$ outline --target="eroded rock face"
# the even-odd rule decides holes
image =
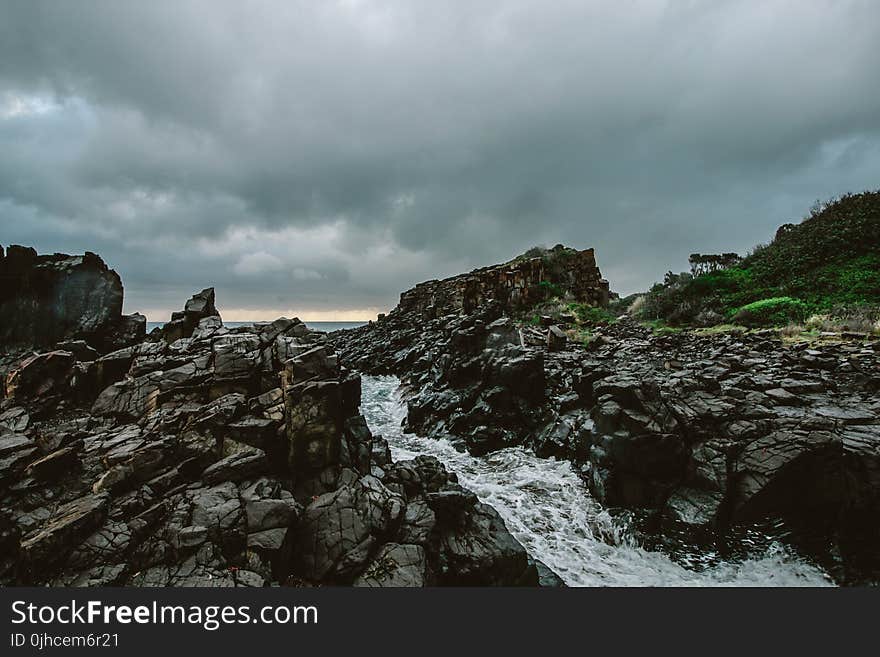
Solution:
[[[71,352],[63,351],[52,351],[26,358],[11,369],[7,374],[5,384],[5,396],[13,401],[38,400],[43,403],[50,403],[68,394],[71,379],[73,375],[75,359]]]
[[[449,315],[418,325],[413,324],[409,315],[394,313],[381,322],[359,330],[342,332],[332,337],[349,367],[370,373],[393,373],[405,378],[408,385],[406,429],[422,435],[446,436],[463,443],[472,454],[483,454],[501,448],[527,443],[542,426],[548,412],[545,373],[546,349],[522,344],[518,329],[507,319],[501,317],[502,307],[493,302],[467,315]]]
[[[793,540],[812,554],[822,544],[820,557],[842,581],[880,581],[880,533],[875,529],[880,512],[880,482],[877,455],[880,451],[880,342],[862,335],[811,344],[784,344],[774,333],[756,332],[711,336],[687,332],[662,336],[628,320],[595,329],[589,347],[561,340],[564,332],[517,325],[500,304],[490,303],[470,311],[422,321],[397,311],[363,328],[339,332],[331,337],[343,364],[365,372],[396,375],[402,378],[408,409],[406,428],[423,436],[443,436],[477,454],[513,445],[530,446],[537,454],[573,460],[596,498],[609,507],[639,510],[646,531],[699,542],[710,541],[748,523],[772,521],[798,530]]]
[[[833,538],[865,530],[842,519],[850,509],[877,512],[877,479],[872,476],[876,461],[870,450],[880,448],[880,415],[875,393],[878,354],[876,342],[834,342],[815,348],[783,345],[777,338],[760,334],[731,335],[708,338],[684,334],[660,338],[646,335],[628,345],[614,338],[614,355],[602,348],[590,355],[608,374],[591,385],[593,432],[589,456],[589,480],[594,493],[608,504],[656,509],[669,525],[705,529],[768,518],[784,518],[825,531]],[[804,360],[804,354],[821,359],[822,367]]]
[[[475,270],[469,273],[441,280],[427,281],[401,294],[399,306],[393,312],[417,315],[425,319],[432,319],[453,313],[469,313],[483,305],[494,301],[507,311],[529,307],[546,296],[545,285],[553,285],[573,296],[576,300],[598,306],[607,306],[609,298],[609,287],[597,267],[593,249],[578,251],[559,246],[538,257],[521,257],[508,263]]]
[[[371,433],[360,411],[360,378],[341,367],[324,334],[310,332],[297,318],[232,329],[224,326],[214,306],[213,291],[206,290],[189,301],[183,316],[145,341],[102,355],[84,343],[67,342],[68,351],[50,351],[23,359],[6,379],[7,397],[0,404],[0,581],[5,585],[263,586],[270,583],[408,586],[455,582],[455,567],[468,568],[467,580],[493,584],[538,584],[537,575],[522,547],[498,524],[480,522],[474,500],[438,462],[392,464],[388,443]],[[468,544],[478,551],[467,561]]]
[[[167,342],[174,342],[180,339],[190,338],[203,320],[215,317],[215,321],[205,326],[209,329],[212,324],[223,324],[215,305],[215,293],[214,288],[207,288],[192,296],[186,303],[183,311],[173,312],[170,321],[157,331]]]
[[[25,536],[20,545],[22,560],[20,567],[25,578],[40,577],[37,571],[49,568],[63,559],[79,541],[100,525],[106,515],[108,499],[106,494],[100,495],[86,495],[58,508],[45,524],[35,531]]]
[[[0,247],[0,342],[5,348],[45,348],[68,338],[82,338],[98,349],[105,351],[144,338],[145,320],[139,316],[122,316],[123,286],[117,273],[109,268],[100,257],[92,253],[74,256],[61,254],[39,255],[34,249],[12,245],[5,251]]]

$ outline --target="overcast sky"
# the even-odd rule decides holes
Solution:
[[[669,270],[686,270],[689,252],[744,251],[771,238],[777,225],[803,217],[816,199],[880,186],[880,4],[874,0],[708,1],[357,1],[198,2],[166,1],[51,2],[0,0],[0,244],[31,244],[41,251],[97,252],[124,277],[127,309],[161,321],[195,290],[215,285],[220,309],[227,319],[271,318],[283,313],[310,319],[361,318],[395,305],[399,292],[417,282],[508,259],[536,244],[596,248],[600,268],[614,289],[627,294],[647,287]]]

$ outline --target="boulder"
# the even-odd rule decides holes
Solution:
[[[340,463],[343,422],[341,385],[336,381],[319,381],[300,384],[285,389],[285,401],[286,427],[288,443],[288,464],[292,472],[305,475],[314,474],[330,466],[334,466]]]
[[[389,543],[384,546],[359,577],[355,579],[353,586],[360,587],[423,587],[429,583],[427,561],[424,549],[418,545]]]
[[[118,321],[106,333],[102,340],[103,351],[106,352],[124,348],[138,343],[144,340],[146,336],[146,331],[147,321],[145,316],[139,313],[134,313],[129,315],[122,315]]]
[[[21,545],[22,562],[21,566],[23,571],[19,576],[26,582],[31,581],[39,569],[45,569],[65,558],[78,544],[84,538],[101,525],[106,515],[109,496],[105,493],[96,495],[86,495],[58,508],[48,521],[37,531],[23,538]]]
[[[262,450],[251,448],[234,454],[218,461],[205,469],[201,476],[202,480],[207,484],[211,485],[225,481],[235,482],[253,478],[265,473],[268,469],[269,465],[266,459],[266,454]]]
[[[214,288],[207,288],[193,295],[186,303],[182,312],[176,312],[172,314],[171,320],[162,327],[161,334],[167,343],[171,343],[177,340],[191,337],[202,320],[212,317],[221,318],[215,306],[215,293]]]
[[[73,373],[75,358],[72,353],[65,351],[52,351],[46,353],[35,355],[25,359],[7,373],[5,384],[6,396],[16,400],[39,401],[46,405],[70,394],[69,384]]]
[[[261,342],[257,336],[252,334],[244,334],[242,335],[227,335],[214,339],[212,343],[214,370],[215,376],[225,378],[246,378],[260,371],[261,367]]]
[[[551,325],[547,331],[547,347],[548,351],[553,352],[563,350],[566,346],[568,338],[565,332],[558,325]]]
[[[399,542],[404,543],[428,545],[437,522],[435,511],[424,501],[420,499],[414,499],[407,504],[403,520],[397,538]]]
[[[307,506],[296,530],[295,555],[297,573],[306,580],[316,582],[333,580],[336,575],[335,569],[349,557],[343,576],[351,574],[365,566],[370,553],[362,548],[368,538],[379,538],[389,535],[403,515],[404,504],[402,499],[390,491],[376,478],[368,475],[338,489],[320,496]]]
[[[285,363],[284,377],[289,385],[299,384],[312,380],[324,380],[337,378],[339,374],[338,361],[323,345],[301,353]]]
[[[28,465],[25,471],[27,475],[43,481],[52,481],[70,473],[79,462],[79,452],[82,447],[82,440],[73,444],[57,450],[46,455]]]
[[[738,518],[753,519],[769,514],[779,515],[809,513],[817,515],[830,513],[840,505],[843,495],[843,485],[841,465],[842,445],[840,438],[831,432],[819,431],[786,430],[774,432],[748,444],[734,462],[735,483],[734,512]]]
[[[4,411],[0,413],[0,435],[7,433],[14,433],[26,431],[30,423],[30,417],[25,407],[17,406]]]
[[[186,303],[184,308],[184,312],[187,317],[199,320],[207,317],[220,316],[215,306],[215,292],[213,286],[193,295]]]
[[[8,347],[47,347],[65,339],[81,338],[96,346],[120,323],[123,300],[123,287],[118,274],[109,268],[101,258],[93,253],[72,256],[62,254],[40,255],[33,249],[13,245],[4,253],[0,248],[0,277],[3,281],[0,291],[0,316],[5,318],[0,327],[0,345]]]
[[[100,355],[98,351],[93,348],[84,340],[68,340],[57,343],[56,350],[70,352],[77,362],[89,362],[98,359]]]
[[[447,585],[470,586],[537,585],[538,575],[525,550],[508,531],[503,521],[493,508],[483,503],[478,503],[471,512],[464,515],[460,522],[441,528],[440,582]]]

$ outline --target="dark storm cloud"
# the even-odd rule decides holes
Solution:
[[[0,243],[24,242],[44,250],[97,251],[124,275],[129,310],[169,311],[199,286],[216,283],[222,307],[275,313],[386,308],[401,289],[421,280],[505,259],[537,243],[596,247],[603,272],[621,292],[643,289],[669,268],[682,268],[690,251],[743,250],[770,237],[778,224],[801,217],[815,199],[877,186],[880,179],[880,11],[875,2],[435,2],[44,2],[0,0]]]

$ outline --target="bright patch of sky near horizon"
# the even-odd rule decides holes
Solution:
[[[536,244],[594,247],[604,275],[622,294],[645,289],[668,269],[681,270],[690,252],[744,251],[771,238],[777,225],[803,217],[814,200],[880,186],[880,93],[875,66],[880,59],[880,5],[873,1],[560,2],[263,2],[248,4],[203,1],[128,3],[94,0],[78,3],[0,0],[0,244],[31,244],[41,251],[98,252],[123,276],[127,308],[161,321],[195,291],[214,284],[223,316],[237,322],[293,314],[316,320],[365,320],[395,305],[399,292],[415,283],[506,260]]]

